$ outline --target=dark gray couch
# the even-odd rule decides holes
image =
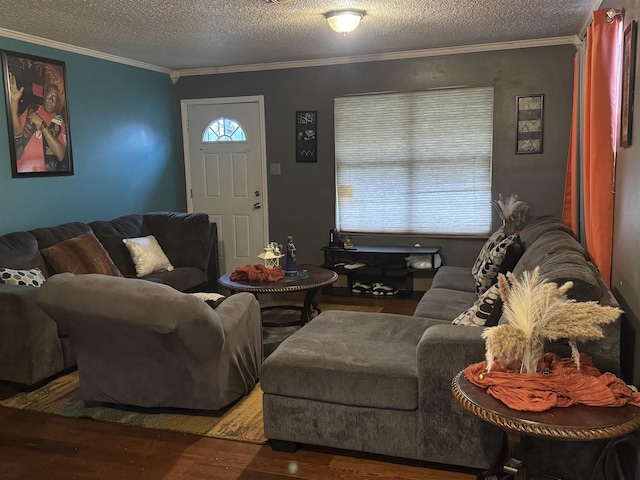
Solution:
[[[323,313],[286,340],[264,362],[261,381],[263,391],[265,435],[271,440],[319,445],[481,469],[488,468],[500,449],[501,430],[477,419],[457,403],[451,393],[451,382],[455,375],[470,364],[484,360],[485,348],[481,327],[450,324],[453,319],[472,305],[477,298],[471,268],[440,267],[434,278],[432,286],[424,295],[412,316],[375,313],[330,311]],[[515,275],[539,265],[542,275],[555,282],[574,281],[575,285],[568,294],[580,301],[596,300],[604,304],[617,306],[617,302],[569,230],[556,217],[540,217],[530,222],[519,235],[525,250],[513,270]],[[590,354],[600,369],[620,373],[620,321],[606,327],[606,338],[580,345],[581,351]],[[566,345],[548,345],[548,349],[570,356]],[[538,452],[548,451],[550,457],[559,458],[548,444],[536,447]],[[575,466],[564,457],[560,457],[561,463]],[[572,472],[566,478],[585,478]]]
[[[24,270],[39,268],[46,278],[58,273],[42,256],[41,251],[48,247],[91,231],[96,235],[123,276],[136,277],[135,267],[121,239],[154,235],[175,269],[170,272],[158,272],[144,277],[157,282],[164,283],[182,291],[197,289],[215,291],[219,274],[218,259],[217,228],[204,213],[155,212],[145,214],[133,214],[106,221],[97,221],[89,223],[76,222],[19,232],[13,232],[0,236],[0,267]],[[0,284],[0,380],[31,386],[76,365],[75,355],[66,334],[59,332],[56,324],[36,305],[35,298],[38,289],[34,287]]]

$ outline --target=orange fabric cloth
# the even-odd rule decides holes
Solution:
[[[543,356],[540,370],[550,373],[519,373],[513,369],[513,363],[506,367],[502,367],[499,362],[495,362],[491,372],[486,372],[486,361],[470,365],[464,371],[465,376],[469,382],[479,387],[487,389],[487,393],[500,400],[512,410],[541,412],[554,407],[564,407],[580,403],[591,406],[617,407],[631,404],[640,407],[640,393],[634,392],[620,379],[611,373],[607,372],[603,374],[594,366],[590,357],[585,354],[580,354],[581,366],[579,370],[571,358],[561,358],[551,352]]]
[[[234,272],[231,273],[230,280],[235,281],[242,281],[256,283],[272,282],[284,278],[284,275],[281,270],[281,265],[270,269],[262,265],[257,264],[255,265],[244,265],[246,266],[236,268]]]

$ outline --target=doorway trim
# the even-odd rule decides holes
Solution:
[[[264,100],[264,95],[258,95],[254,96],[226,97],[214,98],[184,99],[180,101],[181,109],[181,119],[184,157],[183,160],[185,172],[185,193],[188,213],[193,213],[193,204],[191,174],[188,122],[188,107],[196,105],[212,105],[238,103],[248,103],[253,102],[258,103],[261,128],[260,139],[262,156],[261,161],[261,174],[262,182],[261,209],[263,213],[264,237],[266,242],[269,242],[269,221],[267,169],[266,144],[266,134]]]

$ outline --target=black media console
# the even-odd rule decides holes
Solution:
[[[357,245],[352,248],[333,247],[327,246],[322,248],[324,255],[324,262],[323,267],[331,269],[340,275],[347,276],[349,295],[355,282],[379,282],[393,286],[405,292],[407,296],[413,295],[413,283],[414,273],[418,272],[425,276],[433,276],[439,264],[439,255],[440,247],[423,247],[373,246]],[[408,265],[406,259],[410,256],[422,256],[426,262],[430,263],[431,268],[415,268]]]

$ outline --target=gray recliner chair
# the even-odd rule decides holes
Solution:
[[[57,323],[59,330],[69,335],[76,352],[82,400],[148,407],[168,407],[216,410],[224,407],[250,392],[258,381],[263,358],[260,309],[258,302],[252,294],[241,293],[230,296],[214,309],[201,299],[163,284],[144,280],[91,274],[78,276],[66,273],[51,276],[39,290],[37,303]]]

